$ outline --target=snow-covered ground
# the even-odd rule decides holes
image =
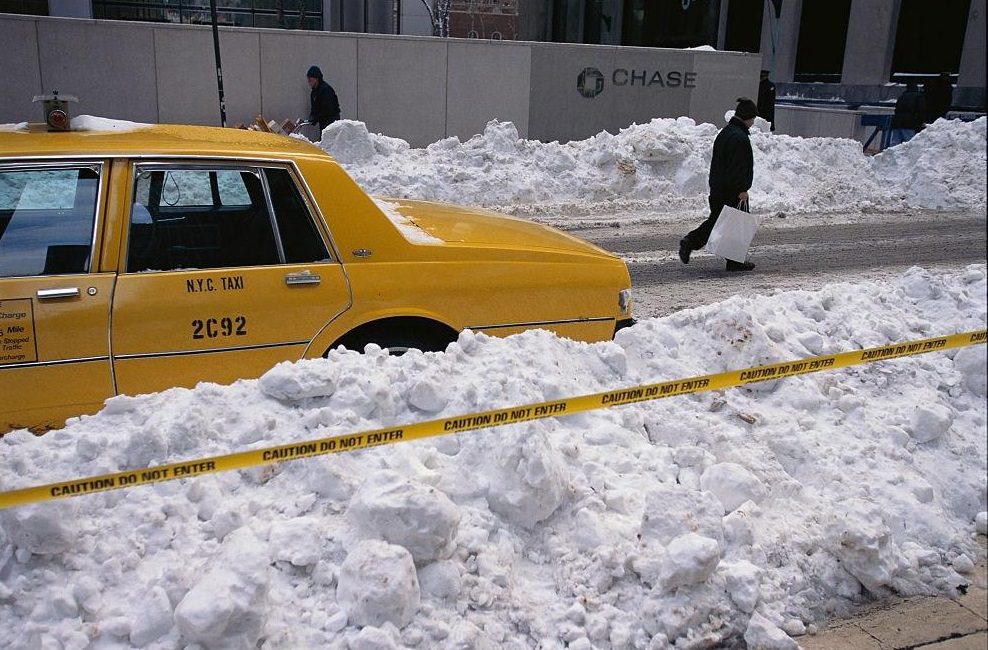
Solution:
[[[799,637],[863,600],[896,594],[951,593],[962,587],[982,551],[975,536],[986,528],[986,348],[979,346],[598,411],[0,511],[0,648],[347,648],[351,650],[533,648],[795,647]],[[0,439],[0,490],[642,384],[985,327],[988,320],[986,265],[934,273],[917,267],[888,282],[835,283],[822,289],[742,296],[641,322],[607,343],[579,344],[538,331],[500,340],[466,332],[442,354],[332,353],[328,359],[280,365],[258,380],[112,399],[102,412],[39,438],[17,431]],[[509,124],[495,124],[466,144],[448,140],[417,151],[349,121],[328,127],[322,141],[370,191],[393,196],[435,198],[539,215],[551,204],[667,206],[700,212],[713,126],[668,119],[567,145],[518,141]],[[868,159],[852,141],[756,134],[755,209],[864,214],[887,206],[985,209],[985,118],[971,124],[938,122],[905,145]]]

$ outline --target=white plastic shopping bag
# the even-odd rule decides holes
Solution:
[[[759,224],[758,218],[746,211],[729,206],[724,206],[710,235],[706,247],[707,251],[714,255],[730,260],[741,262],[746,260],[749,247]]]

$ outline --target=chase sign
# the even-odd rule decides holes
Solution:
[[[695,88],[697,81],[697,73],[678,70],[642,70],[622,68],[614,68],[609,75],[611,84],[616,87],[636,87],[644,89],[685,88]],[[598,69],[594,67],[585,67],[578,76],[577,83],[577,90],[584,98],[593,98],[603,92],[605,83],[605,75]]]
[[[602,92],[604,87],[604,76],[597,68],[591,67],[585,67],[579,75],[577,81],[577,90],[584,98],[593,98]]]

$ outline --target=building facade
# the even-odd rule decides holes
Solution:
[[[780,97],[842,101],[846,103],[884,103],[898,96],[905,81],[922,82],[945,71],[955,84],[954,103],[958,109],[985,110],[986,0],[748,0],[450,0],[449,23],[451,37],[671,48],[701,47],[761,54],[763,67],[777,84]],[[433,35],[433,27],[422,0],[216,0],[220,25],[384,34]],[[0,0],[0,12],[84,18],[120,19],[193,24],[210,22],[210,0]],[[440,0],[427,0],[433,7]]]

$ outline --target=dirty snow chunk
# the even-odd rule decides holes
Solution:
[[[210,562],[204,575],[185,595],[175,609],[174,619],[180,633],[189,640],[210,647],[254,647],[260,638],[264,612],[267,608],[269,558],[261,541],[249,529],[241,529],[231,534],[224,543],[220,554]]]
[[[6,510],[0,513],[0,530],[20,549],[36,555],[48,555],[60,553],[69,550],[76,538],[75,530],[66,524],[76,520],[72,513],[73,505],[55,502]]]
[[[988,393],[988,348],[983,344],[958,350],[953,360],[954,366],[962,374],[964,384],[969,390],[977,395],[984,396]]]
[[[420,601],[420,589],[412,556],[405,548],[377,540],[364,540],[357,544],[342,563],[337,590],[337,599],[341,607],[347,612],[349,623],[360,626],[379,626],[389,622],[401,628],[410,622],[418,609]]]
[[[556,449],[549,443],[540,423],[529,423],[505,435],[489,460],[491,478],[487,493],[490,509],[511,522],[529,529],[548,517],[558,508],[567,492],[566,465]]]
[[[428,413],[437,413],[445,407],[448,401],[448,389],[439,378],[423,377],[414,383],[408,393],[408,401],[412,406]]]
[[[422,593],[439,599],[454,598],[460,593],[460,574],[456,563],[452,561],[439,561],[427,565],[418,571],[418,576]]]
[[[129,637],[131,645],[138,647],[145,647],[170,631],[173,624],[173,614],[170,600],[164,588],[160,586],[154,586],[142,600],[140,607],[140,615],[133,617]]]
[[[713,539],[719,543],[723,541],[723,506],[712,493],[691,490],[675,484],[662,484],[647,493],[640,531],[643,539],[656,541],[666,546],[675,538],[689,532],[694,532]]]
[[[965,554],[961,554],[953,560],[952,565],[955,571],[962,574],[966,574],[970,573],[974,570],[975,566],[974,562]]]
[[[329,125],[322,131],[320,146],[342,164],[348,164],[368,161],[375,156],[375,148],[365,123],[351,120],[337,120]]]
[[[0,124],[0,131],[28,131],[28,122],[21,122],[19,123],[8,123]]]
[[[726,589],[734,603],[743,611],[748,613],[753,612],[760,598],[760,592],[759,583],[761,578],[762,570],[757,566],[745,560],[734,563],[722,562],[718,570],[724,576]]]
[[[977,514],[975,520],[976,530],[978,534],[988,534],[988,512],[982,511]]]
[[[398,650],[399,646],[391,633],[378,627],[368,626],[363,628],[357,633],[348,639],[346,646],[348,650]]]
[[[301,567],[314,565],[321,559],[322,551],[321,519],[314,517],[300,517],[291,520],[274,523],[269,534],[269,545],[272,560],[288,562],[295,566]]]
[[[935,494],[934,488],[928,481],[918,476],[909,483],[909,487],[917,501],[921,503],[930,503],[933,501]]]
[[[798,650],[798,644],[767,618],[755,611],[750,619],[744,635],[744,639],[749,650]]]
[[[891,583],[900,563],[905,561],[893,539],[889,528],[884,521],[881,510],[876,504],[859,499],[853,499],[843,502],[828,526],[827,538],[834,543],[835,548],[831,549],[839,558],[844,569],[856,578],[871,592]]]
[[[744,467],[738,464],[729,462],[716,464],[707,468],[700,477],[700,483],[701,489],[713,493],[720,501],[724,509],[724,514],[732,512],[746,501],[758,502],[766,495],[766,489],[763,483],[752,473]]]
[[[923,443],[932,441],[943,435],[951,426],[953,419],[953,415],[950,409],[940,404],[933,404],[929,405],[919,405],[914,408],[908,431],[911,437],[918,442]]]
[[[673,539],[669,545],[660,572],[659,581],[663,588],[668,590],[705,581],[715,570],[720,560],[720,548],[716,540],[691,533]]]
[[[420,563],[450,557],[461,516],[458,507],[441,491],[433,487],[407,479],[395,472],[382,471],[363,483],[354,494],[347,512],[348,516],[364,537],[381,539],[403,547]]]
[[[259,379],[259,387],[264,394],[281,401],[298,401],[311,398],[332,396],[335,392],[338,373],[336,365],[324,359],[313,359],[294,362],[283,362],[276,365]]]

